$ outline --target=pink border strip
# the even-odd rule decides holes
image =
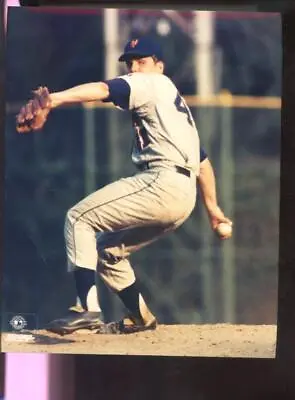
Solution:
[[[19,0],[4,0],[4,5],[5,9],[4,12],[4,16],[5,32],[7,28],[7,7],[14,6],[20,6]]]
[[[50,400],[49,395],[49,356],[46,354],[41,354],[7,353],[5,361],[5,400]]]

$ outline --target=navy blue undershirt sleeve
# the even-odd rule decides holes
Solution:
[[[103,81],[108,85],[110,94],[108,98],[102,101],[105,102],[110,102],[115,103],[113,104],[120,107],[123,109],[128,110],[129,108],[130,91],[130,87],[129,85],[124,79],[120,78],[114,78],[114,79]]]
[[[207,157],[208,159],[208,156],[205,151],[201,146],[200,148],[200,162],[204,161]]]

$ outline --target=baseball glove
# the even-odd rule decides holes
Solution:
[[[48,87],[40,87],[33,91],[33,98],[26,104],[22,107],[20,111],[16,117],[16,128],[17,132],[21,133],[25,133],[42,129],[47,119],[48,115],[51,110],[51,102],[50,95]]]

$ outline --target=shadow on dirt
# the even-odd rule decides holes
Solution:
[[[75,343],[75,340],[62,338],[58,337],[53,337],[42,334],[32,333],[32,334],[34,338],[34,342],[31,344],[35,344],[39,345],[42,344],[49,345],[64,344]]]

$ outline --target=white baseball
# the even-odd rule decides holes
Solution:
[[[231,236],[232,232],[232,226],[228,223],[223,222],[223,223],[218,224],[217,228],[217,232],[222,236]]]

